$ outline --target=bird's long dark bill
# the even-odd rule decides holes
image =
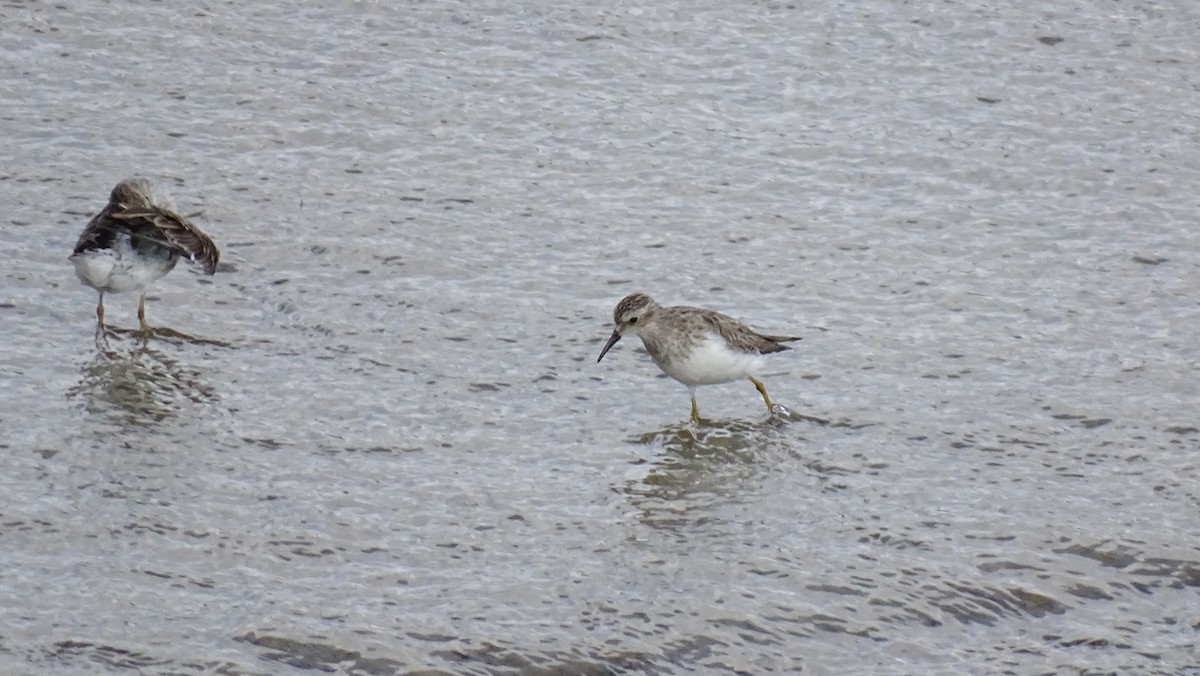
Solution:
[[[601,352],[597,360],[597,363],[602,360],[605,355],[622,337],[619,331],[615,330]]]

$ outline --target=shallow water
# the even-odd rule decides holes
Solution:
[[[570,8],[551,3],[264,3],[225,5],[6,3],[0,10],[0,195],[11,256],[3,272],[0,440],[0,671],[7,673],[618,673],[1196,673],[1200,668],[1200,493],[1197,489],[1200,149],[1200,5],[961,3],[925,8],[889,3],[615,3]],[[106,352],[93,345],[94,292],[79,285],[66,259],[80,229],[120,177],[149,174],[223,246],[224,271],[209,279],[182,265],[151,293],[148,320],[206,340],[111,338]],[[768,420],[750,382],[699,389],[703,426],[689,425],[686,389],[662,377],[635,341],[623,341],[597,365],[616,301],[633,290],[731,313],[766,331],[804,336],[764,382],[785,412]],[[136,297],[107,298],[109,321],[132,327]]]

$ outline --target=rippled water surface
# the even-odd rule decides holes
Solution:
[[[1184,2],[744,2],[52,3],[9,1],[0,6],[0,232],[4,238],[0,412],[0,671],[7,673],[766,673],[1200,673],[1200,346],[1200,4]],[[209,279],[183,264],[152,291],[148,319],[205,340],[112,338],[106,351],[93,344],[95,292],[79,285],[65,256],[120,177],[150,175],[223,246],[223,271]],[[689,425],[687,390],[660,374],[633,339],[596,364],[617,300],[633,291],[728,312],[765,331],[803,336],[795,351],[776,356],[765,385],[786,411],[768,419],[750,382],[700,388],[701,425]],[[108,320],[134,327],[137,297],[111,296]]]

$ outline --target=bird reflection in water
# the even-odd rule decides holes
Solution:
[[[151,338],[168,343],[203,345],[218,347],[231,347],[231,344],[223,341],[191,335],[168,327],[156,326],[147,330],[117,327],[110,325],[105,325],[102,330],[96,330],[96,346],[98,351],[111,353],[114,351],[108,340],[110,336],[119,339],[128,337],[137,340],[143,348],[149,347]]]
[[[716,526],[721,507],[745,500],[775,467],[782,457],[795,457],[790,449],[797,437],[787,429],[793,422],[802,421],[826,425],[829,421],[799,414],[777,407],[775,415],[763,421],[725,420],[702,419],[698,421],[677,424],[631,438],[633,443],[655,447],[658,451],[645,475],[625,483],[623,491],[640,511],[642,521],[652,527],[679,532],[696,528],[707,531]]]
[[[140,342],[127,350],[106,346],[82,365],[80,382],[67,393],[70,397],[81,399],[89,413],[107,418],[124,427],[151,427],[163,422],[191,403],[209,403],[216,400],[215,390],[204,381],[200,372],[150,347],[146,342]]]
[[[639,435],[630,441],[659,449],[644,477],[626,482],[624,490],[631,502],[640,512],[643,523],[652,527],[676,532],[710,527],[719,507],[736,501],[771,468],[767,460],[772,448],[780,448],[780,429],[786,421],[773,417],[763,422],[702,419],[698,421],[672,425],[660,430]]]
[[[777,403],[775,407],[775,417],[759,422],[699,418],[695,421],[670,425],[662,430],[649,432],[636,436],[632,441],[641,444],[661,444],[683,451],[703,450],[712,446],[728,448],[744,446],[762,434],[780,430],[792,422],[801,421],[827,426],[831,422],[827,419],[796,413]]]

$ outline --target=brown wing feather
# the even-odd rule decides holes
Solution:
[[[104,241],[106,234],[111,241],[111,236],[108,232],[108,222],[112,208],[107,206],[88,222],[77,241],[72,254],[78,254],[83,251],[96,248],[105,245]]]
[[[720,334],[733,348],[743,352],[756,352],[766,354],[792,349],[782,343],[801,339],[797,337],[766,335],[758,333],[740,322],[726,315],[710,310],[703,310],[700,314],[705,323]]]
[[[160,243],[172,248],[190,260],[201,265],[206,273],[210,275],[214,273],[220,256],[219,250],[215,243],[186,218],[170,210],[152,206],[141,206],[132,208],[120,203],[113,211],[112,217],[127,222],[132,229],[141,226],[151,226],[159,233],[164,241]]]
[[[802,340],[802,337],[758,334],[763,338],[774,343],[784,343]],[[789,349],[786,345],[781,347]]]

